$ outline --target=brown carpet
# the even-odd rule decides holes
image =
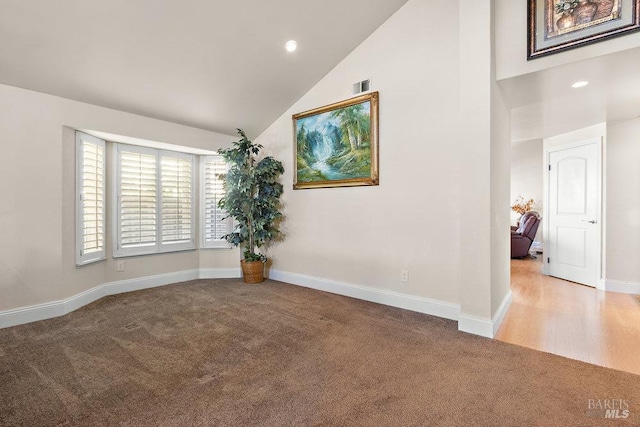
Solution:
[[[200,280],[105,298],[64,317],[0,330],[0,425],[152,425],[157,426],[222,425],[378,425],[538,426],[640,425],[640,377],[462,333],[455,322],[272,281],[259,285],[243,285],[235,280]],[[604,404],[629,410],[627,419],[605,420]]]

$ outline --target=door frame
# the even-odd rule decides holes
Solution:
[[[548,254],[547,244],[549,237],[549,223],[544,218],[549,218],[550,194],[549,168],[551,153],[564,150],[592,144],[596,144],[598,155],[598,185],[597,210],[598,214],[597,231],[598,240],[597,245],[598,251],[597,258],[599,261],[596,267],[596,289],[605,290],[605,266],[603,253],[605,253],[605,241],[606,219],[604,205],[605,201],[604,184],[604,165],[605,157],[603,136],[599,136],[588,138],[582,138],[578,141],[560,145],[544,146],[544,160],[543,164],[544,170],[543,189],[544,193],[543,219],[543,239],[545,243],[543,247],[543,275],[549,275],[549,265],[546,261]]]

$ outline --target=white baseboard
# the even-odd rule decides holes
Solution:
[[[459,305],[431,299],[385,290],[308,276],[300,274],[280,271],[271,269],[269,273],[269,278],[287,283],[359,299],[391,306],[454,320],[458,320],[459,314]]]
[[[605,284],[605,291],[612,292],[624,293],[629,294],[640,294],[640,283],[627,281],[622,281],[606,279]]]
[[[63,307],[63,311],[60,315],[68,314],[69,313],[98,300],[103,297],[108,295],[105,285],[101,285],[70,297],[61,301]],[[0,318],[0,327],[1,325],[1,316]]]
[[[196,269],[176,272],[130,279],[128,279],[107,283],[103,285],[106,290],[106,295],[112,295],[156,287],[165,285],[175,283],[198,279],[200,270]]]
[[[15,309],[0,312],[0,328],[4,328],[60,316],[67,314],[81,307],[91,303],[105,296],[128,292],[171,284],[200,278],[201,271],[196,269],[123,280],[103,284],[83,292],[62,300]],[[218,278],[226,277],[231,278],[238,277],[235,269],[206,269],[206,275]],[[233,273],[226,276],[229,272]]]
[[[224,269],[219,269],[203,268],[199,270],[199,279],[208,279],[231,278],[242,278],[242,273],[240,268]]]
[[[510,306],[512,295],[509,291],[492,320],[460,314],[460,305],[397,292],[330,280],[294,273],[285,272],[271,269],[269,275],[271,279],[309,288],[364,300],[458,321],[458,330],[492,338],[495,334]],[[118,281],[103,284],[63,300],[0,312],[0,328],[9,327],[64,315],[106,296],[128,292],[196,279],[219,278],[237,278],[242,276],[239,267],[231,269],[196,269]]]
[[[464,332],[489,338],[493,338],[493,330],[494,330],[492,321],[488,319],[474,316],[466,314],[460,314],[458,321],[458,330]]]
[[[464,314],[460,314],[458,322],[458,329],[461,331],[490,338],[494,338],[512,302],[512,293],[510,289],[498,309],[491,320],[470,315]]]
[[[499,328],[503,321],[510,307],[512,302],[512,297],[513,299],[511,288],[509,290],[498,309],[494,315],[492,319],[493,327],[493,334],[491,338],[495,337]]]
[[[56,301],[52,302],[14,309],[13,309],[0,312],[0,328],[4,328],[32,322],[60,316],[66,314],[64,301]]]

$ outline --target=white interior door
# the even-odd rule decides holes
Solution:
[[[584,144],[549,152],[549,186],[548,190],[549,200],[549,235],[547,259],[549,275],[595,287],[600,263],[600,176],[601,172],[600,161],[600,145],[598,139]]]

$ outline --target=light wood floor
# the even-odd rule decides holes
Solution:
[[[535,259],[511,260],[511,287],[513,295],[513,302],[496,336],[498,340],[640,375],[640,300],[638,296],[600,291],[590,287],[542,275],[542,256]]]

